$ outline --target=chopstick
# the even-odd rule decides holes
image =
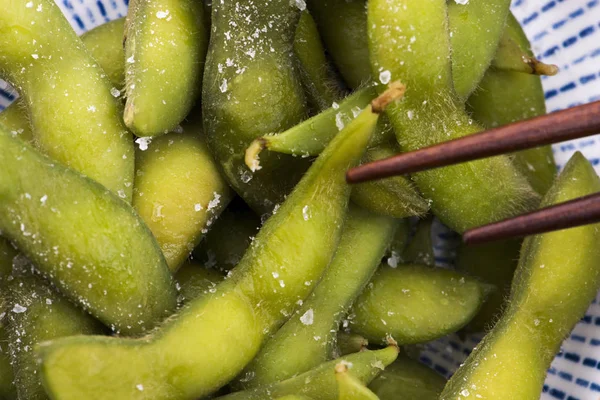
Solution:
[[[463,241],[467,244],[478,244],[492,241],[526,236],[575,227],[600,222],[600,192],[536,211],[505,220],[469,230],[463,234]]]
[[[578,106],[546,115],[515,123],[458,139],[446,142],[411,152],[405,153],[359,166],[348,171],[346,177],[348,183],[357,183],[426,170],[497,155],[588,136],[600,133],[600,100],[586,105]]]

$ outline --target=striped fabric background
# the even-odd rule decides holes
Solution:
[[[600,0],[513,0],[513,11],[532,40],[535,54],[544,62],[556,64],[561,68],[561,73],[553,77],[544,77],[543,82],[549,112],[600,99]],[[542,399],[577,400],[597,400],[600,396],[600,299],[596,298],[587,313],[563,345],[561,352],[554,361],[547,378]],[[78,34],[80,34],[107,21],[125,16],[129,0],[55,0]],[[481,335],[473,335],[462,340],[455,334],[441,340],[428,344],[421,356],[422,361],[442,374],[449,376],[467,356],[475,344],[481,339]],[[600,173],[600,137],[592,137],[554,145],[553,150],[557,163],[561,168],[575,151],[582,151]],[[435,240],[436,261],[440,267],[448,267],[452,264],[459,238],[440,224],[436,222],[432,234]],[[0,111],[17,96],[4,82],[0,81]]]

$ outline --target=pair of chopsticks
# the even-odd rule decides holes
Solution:
[[[357,183],[426,170],[474,160],[583,137],[600,133],[600,100],[589,104],[579,106],[497,128],[480,133],[359,166],[348,171],[346,178],[349,183]],[[473,229],[464,233],[463,238],[465,243],[472,244],[542,233],[600,222],[600,194],[595,194]]]

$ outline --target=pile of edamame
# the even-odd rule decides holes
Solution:
[[[352,186],[345,183],[345,172],[351,167],[545,113],[539,74],[554,70],[534,59],[525,34],[509,11],[509,0],[471,0],[467,3],[443,0],[219,0],[130,0],[128,17],[102,25],[78,38],[53,0],[0,0],[0,76],[14,87],[21,97],[0,115],[0,399],[73,400],[308,399],[321,400],[538,399],[551,360],[600,287],[600,226],[592,225],[458,251],[457,270],[435,268],[431,238],[433,215],[457,232],[600,191],[600,180],[584,156],[576,154],[558,177],[549,147]],[[485,331],[487,336],[449,381],[418,362],[418,346],[454,332]]]

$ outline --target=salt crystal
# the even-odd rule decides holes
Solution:
[[[12,310],[12,312],[19,314],[19,313],[23,313],[28,310],[27,309],[27,308],[22,306],[18,304],[15,304]]]
[[[388,70],[384,70],[386,71],[382,71],[379,76],[379,79],[382,84],[388,84],[391,80],[391,72]]]
[[[149,137],[140,137],[135,140],[135,142],[139,145],[139,149],[142,151],[143,151],[147,150],[150,143],[152,139]]]
[[[30,1],[25,4],[26,8],[31,8],[33,7],[33,3],[34,2]]]
[[[198,203],[194,205],[194,210],[197,212],[201,211],[203,208],[201,204]]]
[[[222,83],[219,87],[219,88],[222,93],[226,93],[228,89],[227,79],[223,79]]]
[[[337,113],[336,116],[335,120],[336,122],[336,127],[341,131],[345,126],[343,119],[344,114],[342,113]]]
[[[469,3],[469,0],[455,0],[456,3],[460,5],[465,5]]]
[[[219,193],[215,192],[213,193],[214,197],[213,200],[211,200],[208,204],[207,211],[211,211],[211,210],[219,205],[221,196]]]
[[[295,0],[295,3],[296,7],[302,11],[304,11],[306,8],[306,4],[304,0]]]
[[[308,205],[305,205],[302,210],[303,218],[306,222],[307,221],[311,218],[310,210]]]
[[[137,384],[139,385],[136,385],[137,390],[142,391],[144,390],[144,388],[142,384]]]
[[[169,15],[169,11],[167,10],[165,11],[159,11],[156,13],[156,17],[160,19],[164,19],[165,18]]]
[[[309,309],[300,317],[300,321],[305,325],[312,325],[314,321],[314,313],[313,309]]]
[[[40,199],[40,203],[41,201],[42,205],[45,205],[46,201],[47,201],[48,197],[47,195],[43,195]]]
[[[33,54],[31,55],[33,59],[38,59],[39,58],[38,54]]]
[[[52,305],[52,303],[53,303],[51,299],[47,298],[45,301],[46,304],[48,305]]]
[[[120,91],[116,88],[114,87],[110,89],[110,92],[113,97],[118,98],[120,95]]]

